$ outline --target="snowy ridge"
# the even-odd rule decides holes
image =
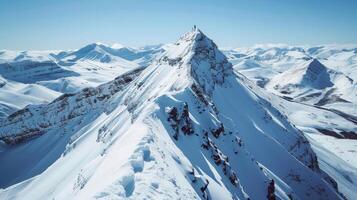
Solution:
[[[9,144],[16,144],[33,137],[31,134],[40,135],[46,132],[50,129],[57,126],[66,124],[74,118],[80,118],[88,112],[99,113],[101,111],[93,111],[96,109],[109,109],[107,104],[109,99],[123,88],[127,84],[131,82],[143,69],[140,68],[124,74],[116,78],[115,80],[97,87],[98,88],[86,88],[76,94],[64,94],[59,97],[49,104],[29,106],[23,109],[13,113],[5,120],[0,124],[2,131],[0,138],[2,140]],[[20,129],[15,129],[13,124],[17,124]],[[75,119],[80,121],[82,119]]]
[[[305,137],[275,108],[275,104],[268,103],[269,96],[253,86],[243,76],[234,74],[232,66],[212,41],[198,29],[194,28],[166,50],[161,57],[141,72],[129,73],[130,81],[125,81],[126,75],[107,84],[71,95],[65,95],[49,104],[25,109],[7,119],[0,128],[2,134],[10,132],[21,124],[31,126],[37,122],[54,120],[40,137],[34,137],[29,141],[12,146],[17,136],[23,136],[22,132],[14,132],[1,139],[9,144],[2,144],[0,159],[5,164],[0,166],[1,177],[7,177],[5,189],[0,191],[0,198],[10,199],[14,198],[21,199],[25,197],[35,199],[51,198],[64,199],[180,199],[274,199],[342,199],[332,181],[318,167],[317,159]],[[33,158],[33,166],[24,166],[16,170],[16,176],[8,176],[4,173],[16,163],[20,163],[23,156]],[[57,117],[66,119],[64,123],[52,117],[53,113],[57,113],[59,108],[65,110]],[[40,135],[30,127],[26,134]],[[49,142],[55,146],[52,151],[48,151]]]

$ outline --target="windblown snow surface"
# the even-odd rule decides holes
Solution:
[[[0,123],[1,142],[0,147],[0,184],[4,189],[0,190],[0,199],[260,199],[344,199],[343,195],[338,191],[336,182],[319,168],[317,158],[304,134],[294,126],[278,105],[280,98],[265,92],[242,75],[234,72],[232,65],[214,43],[199,30],[195,28],[190,32],[184,34],[175,44],[169,45],[165,51],[146,68],[138,67],[123,74],[111,81],[97,87],[87,88],[72,94],[64,94],[48,104],[29,106],[12,114]]]

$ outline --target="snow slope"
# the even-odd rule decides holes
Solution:
[[[215,44],[195,27],[191,32],[186,33],[174,44],[169,46],[162,56],[145,69],[140,68],[96,88],[85,89],[75,95],[64,95],[47,105],[31,106],[8,117],[0,126],[1,139],[3,143],[1,147],[0,162],[5,164],[0,166],[1,184],[4,189],[0,191],[0,199],[42,199],[46,198],[67,199],[239,199],[263,199],[275,197],[279,199],[341,199],[334,181],[319,169],[316,156],[306,138],[268,100],[270,96],[254,86],[242,75],[234,73],[232,66]],[[15,166],[19,166],[14,170],[8,170]],[[32,160],[25,163],[24,158]]]
[[[357,131],[356,122],[342,115],[331,110],[324,109],[283,99],[276,96],[271,96],[273,104],[293,123],[297,128],[303,132],[311,144],[313,149],[317,156],[319,165],[322,169],[334,178],[338,184],[339,191],[343,193],[348,199],[353,199],[357,198],[357,192],[355,189],[357,186],[355,181],[356,177],[356,170],[355,166],[357,166],[356,152],[357,142],[355,135]]]
[[[0,118],[4,118],[15,111],[23,108],[29,104],[37,104],[48,103],[50,102],[61,94],[55,91],[51,90],[39,85],[33,84],[24,84],[13,81],[7,80],[0,76]]]

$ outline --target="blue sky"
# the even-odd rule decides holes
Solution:
[[[0,49],[14,49],[23,50],[34,49],[38,50],[49,49],[75,49],[92,42],[119,43],[129,46],[141,46],[147,44],[153,44],[173,42],[183,33],[189,30],[195,24],[216,42],[220,47],[232,47],[247,46],[264,43],[310,44],[357,43],[357,0],[214,0],[159,0],[36,0],[0,0]]]

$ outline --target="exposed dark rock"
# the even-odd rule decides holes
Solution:
[[[271,181],[268,186],[267,191],[268,192],[267,197],[268,200],[276,200],[275,193],[275,185],[274,180],[271,180]]]
[[[222,134],[224,133],[224,127],[222,123],[219,128],[211,130],[211,133],[217,138]]]

